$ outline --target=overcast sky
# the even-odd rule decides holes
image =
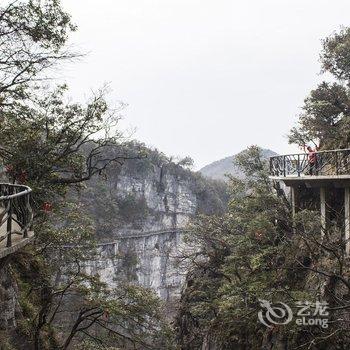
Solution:
[[[120,99],[129,105],[124,112],[123,129],[137,128],[134,137],[170,155],[193,157],[197,169],[211,162],[236,153],[254,143],[281,153],[289,152],[297,149],[287,143],[286,135],[295,122],[306,95],[324,77],[320,76],[319,55],[321,44],[320,40],[344,25],[349,25],[350,2],[346,0],[254,0],[248,1],[218,0],[62,0],[64,6],[78,26],[78,32],[72,35],[71,41],[77,49],[89,53],[81,61],[65,68],[61,73],[72,89],[71,96],[80,100],[109,81],[112,91],[109,99],[116,104]]]

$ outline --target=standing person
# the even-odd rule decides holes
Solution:
[[[317,169],[316,171],[317,165],[317,156],[316,151],[317,153],[317,148],[316,146],[314,150],[311,146],[307,145],[309,146],[304,147],[305,152],[309,153],[308,154],[309,173],[309,175],[317,175]]]

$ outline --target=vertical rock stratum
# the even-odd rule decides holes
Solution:
[[[111,286],[116,286],[122,279],[154,290],[167,303],[168,309],[179,296],[186,272],[186,269],[180,258],[188,247],[184,243],[185,230],[190,218],[199,213],[206,214],[220,213],[225,210],[227,199],[226,185],[221,182],[204,179],[200,174],[191,171],[173,162],[157,151],[150,151],[147,158],[127,161],[122,167],[116,167],[110,170],[106,179],[96,179],[90,183],[87,189],[82,195],[82,200],[86,205],[90,214],[94,219],[99,243],[97,258],[85,264],[85,271],[90,274],[98,274],[104,282]]]

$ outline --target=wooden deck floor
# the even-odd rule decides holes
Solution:
[[[22,248],[33,240],[34,236],[34,232],[29,230],[28,234],[28,238],[23,239],[22,235],[12,234],[12,246],[10,247],[6,247],[7,239],[2,240],[0,243],[0,259],[3,258],[8,255],[13,253]],[[0,237],[6,235],[6,223],[0,227]],[[18,225],[14,222],[13,223],[13,228],[14,230],[19,229]]]

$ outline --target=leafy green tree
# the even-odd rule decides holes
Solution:
[[[321,53],[321,62],[323,72],[328,72],[332,74],[336,81],[334,82],[322,82],[316,89],[312,90],[310,94],[305,100],[302,113],[299,118],[299,125],[291,130],[289,138],[290,143],[295,143],[303,147],[308,142],[312,142],[324,149],[348,148],[350,144],[350,92],[349,88],[350,84],[350,61],[349,57],[350,47],[350,32],[349,28],[343,28],[339,32],[334,34],[323,40],[323,49]]]
[[[2,124],[0,155],[11,179],[18,182],[24,182],[32,186],[38,197],[44,198],[59,192],[63,194],[68,185],[78,185],[96,175],[100,174],[112,163],[116,162],[120,164],[127,156],[120,146],[121,136],[116,130],[118,119],[108,108],[102,91],[96,94],[86,105],[66,103],[64,97],[67,87],[63,86],[41,97],[37,97],[32,106],[23,107],[20,114],[4,114]]]
[[[249,151],[241,154],[237,160],[244,168],[248,181],[231,178],[231,199],[229,206],[228,213],[220,217],[200,217],[194,222],[188,238],[193,245],[201,247],[190,258],[196,269],[189,275],[187,291],[183,297],[182,310],[185,314],[181,316],[187,321],[194,320],[188,327],[191,331],[188,336],[184,335],[182,347],[186,349],[200,349],[208,333],[217,340],[219,344],[227,348],[242,345],[240,337],[245,338],[251,330],[248,326],[254,327],[253,314],[258,305],[258,297],[265,294],[273,280],[271,274],[279,272],[275,264],[280,258],[278,251],[282,249],[278,243],[285,240],[285,228],[289,226],[288,217],[288,210],[281,199],[275,195],[271,190],[266,170],[266,164],[261,158],[259,149],[253,146]]]
[[[76,190],[81,190],[86,182],[95,176],[105,176],[107,169],[113,164],[120,167],[126,159],[141,157],[138,153],[128,154],[123,144],[123,139],[117,128],[118,116],[106,103],[103,90],[97,92],[86,105],[70,102],[66,97],[67,86],[50,87],[42,85],[49,68],[63,60],[74,57],[65,47],[69,32],[75,30],[68,15],[62,8],[59,0],[29,0],[25,1],[12,1],[0,6],[0,120],[1,127],[0,158],[11,181],[28,185],[32,188],[32,205],[35,211],[34,228],[36,236],[34,244],[12,256],[9,262],[18,284],[23,315],[17,330],[22,336],[23,347],[36,349],[63,349],[72,348],[89,339],[100,346],[120,346],[124,348],[147,348],[166,349],[169,345],[166,341],[166,323],[160,317],[161,302],[150,292],[134,286],[120,285],[119,290],[113,290],[101,283],[99,276],[92,276],[84,272],[84,262],[94,258],[95,229],[83,205],[76,200]],[[66,323],[73,315],[74,321]],[[62,318],[68,309],[70,314]]]
[[[315,220],[316,213],[311,211],[301,211],[293,221],[288,203],[272,186],[268,178],[267,163],[261,159],[261,151],[256,147],[252,147],[240,155],[237,161],[247,177],[245,180],[231,179],[231,198],[228,211],[224,216],[199,217],[193,222],[188,238],[190,244],[197,248],[187,257],[191,268],[187,280],[187,285],[182,297],[177,322],[177,330],[182,350],[193,350],[211,346],[221,349],[299,348],[304,349],[346,349],[350,343],[349,328],[343,320],[348,318],[349,313],[347,297],[350,290],[348,271],[349,263],[344,255],[344,239],[338,226],[332,225],[327,236],[322,239],[320,233],[321,229],[319,220]],[[258,322],[257,314],[261,308],[259,300],[268,300],[272,302],[285,302],[296,312],[296,301],[310,301],[323,300],[329,303],[330,328],[299,326],[292,322],[283,326],[276,326],[270,329]]]
[[[59,0],[28,0],[22,1],[13,0],[3,1],[0,7],[0,111],[13,110],[18,102],[28,98],[34,93],[33,84],[41,81],[46,78],[45,72],[61,61],[74,58],[74,54],[65,49],[68,34],[77,28],[71,22],[70,16],[62,9]]]

